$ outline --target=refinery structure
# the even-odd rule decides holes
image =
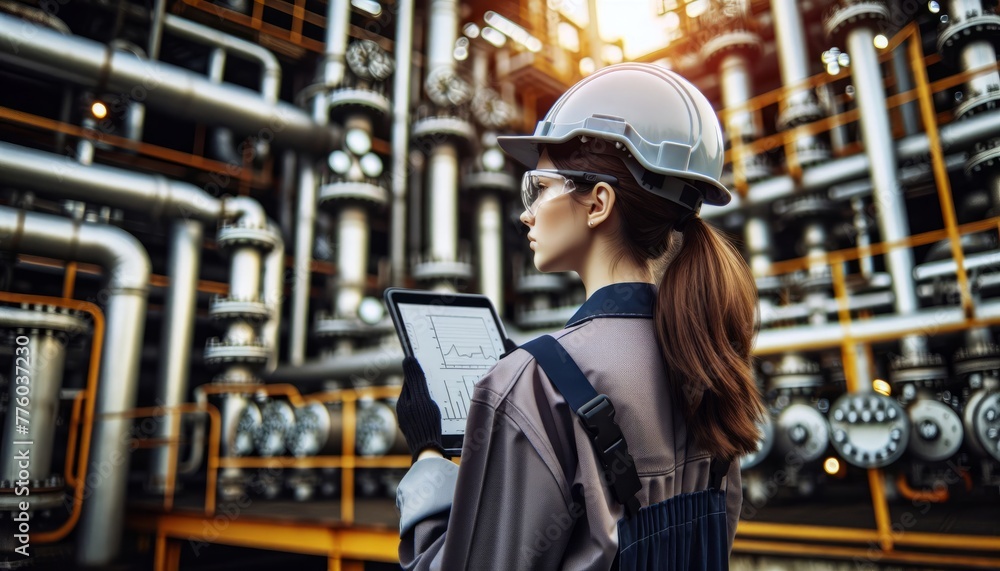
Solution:
[[[741,459],[745,504],[733,552],[733,568],[1000,568],[1000,205],[1000,12],[993,0],[491,0],[0,0],[0,418],[2,568],[262,568],[294,562],[329,569],[394,569],[399,534],[393,493],[412,460],[394,419],[403,355],[381,298],[387,286],[481,293],[491,298],[516,343],[562,327],[586,297],[578,276],[537,272],[520,222],[520,166],[498,148],[497,135],[530,133],[557,97],[582,77],[622,60],[660,64],[688,78],[714,103],[726,136],[728,206],[703,208],[702,217],[733,236],[752,268],[761,300],[756,377],[770,412],[758,453]]]

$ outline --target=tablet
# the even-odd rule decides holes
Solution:
[[[424,371],[430,394],[441,411],[443,445],[448,454],[460,455],[467,418],[475,383],[495,365],[504,351],[505,331],[495,309],[488,298],[482,295],[446,293],[395,288],[385,290],[384,298],[406,355],[415,357]]]

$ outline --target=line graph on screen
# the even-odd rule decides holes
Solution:
[[[428,315],[437,343],[445,369],[487,369],[497,362],[499,354],[484,318],[480,317],[437,315]]]

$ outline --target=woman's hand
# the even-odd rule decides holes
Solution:
[[[414,357],[407,357],[403,359],[404,383],[396,405],[397,419],[415,461],[431,454],[443,457],[445,452],[442,443],[442,422],[439,408],[430,396],[424,372]]]

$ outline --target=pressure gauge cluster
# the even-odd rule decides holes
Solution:
[[[877,468],[886,466],[898,460],[905,452],[910,436],[910,423],[905,411],[895,399],[879,394],[844,394],[831,407],[830,419],[831,431],[831,443],[843,459],[852,465],[863,468]]]

